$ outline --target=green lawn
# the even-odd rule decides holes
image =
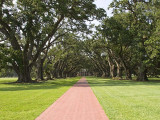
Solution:
[[[160,120],[160,79],[152,79],[152,81],[148,82],[141,82],[122,80],[123,81],[117,80],[111,80],[107,79],[99,78],[88,77],[87,79],[92,89],[110,120]]]
[[[5,84],[8,83],[13,82],[17,79],[15,78],[0,78],[0,120],[33,120],[42,112],[48,107],[63,94],[75,83],[81,78],[76,77],[78,78],[59,79],[57,80],[51,80],[44,83],[21,84]]]

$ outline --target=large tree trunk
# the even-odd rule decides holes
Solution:
[[[143,38],[141,41],[141,45],[143,46],[140,46],[141,50],[140,63],[138,67],[138,72],[137,81],[148,81],[147,74],[147,70],[146,66],[144,62],[146,59],[145,55],[147,55],[147,53],[145,49],[144,40],[145,42],[146,38]]]
[[[20,83],[24,83],[22,82],[27,83],[33,82],[30,75],[30,72],[22,72],[18,73],[18,78],[17,82]]]
[[[138,68],[138,72],[137,81],[148,81],[147,74],[147,70],[144,64],[142,62],[141,64]]]
[[[28,83],[33,82],[30,75],[31,71],[31,70],[28,66],[24,65],[23,67],[19,67],[19,68],[15,70],[17,72],[18,78],[17,82],[20,83]]]
[[[29,59],[28,61],[27,56],[24,55],[21,59],[22,62],[19,62],[19,64],[13,63],[12,62],[13,68],[17,74],[18,75],[18,79],[17,82],[20,83],[26,83],[35,82],[33,81],[32,81],[31,77],[30,73],[31,75],[31,70],[32,66],[29,66]]]

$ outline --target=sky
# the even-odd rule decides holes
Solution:
[[[95,4],[96,4],[98,8],[102,8],[106,10],[107,14],[107,16],[112,16],[111,11],[112,13],[112,10],[108,10],[109,4],[114,0],[95,0]]]
[[[112,16],[112,10],[110,9],[109,11],[108,8],[110,4],[113,0],[95,0],[95,2],[94,2],[98,8],[102,8],[106,10],[107,14],[107,16]],[[99,21],[95,20],[91,22],[93,24],[98,25],[101,23]]]

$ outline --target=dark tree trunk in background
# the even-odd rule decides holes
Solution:
[[[54,72],[54,76],[53,74],[54,78],[58,78],[58,76],[56,72]]]
[[[130,69],[122,58],[121,56],[120,59],[123,67],[125,71],[125,76],[127,80],[132,80],[132,76],[131,67]]]
[[[59,70],[59,77],[62,78],[63,78],[63,75],[61,70]]]
[[[101,77],[105,78],[105,75],[106,77],[104,70]]]
[[[124,68],[125,70],[126,80],[132,80],[131,70],[128,68]]]
[[[137,81],[148,81],[147,74],[147,70],[144,64],[142,62],[141,64],[138,68],[138,72]]]
[[[121,67],[117,67],[117,76],[116,76],[118,79],[122,79],[122,68]]]
[[[64,70],[63,75],[64,76],[62,77],[67,78],[67,74]]]
[[[109,56],[108,61],[110,68],[110,76],[113,80],[116,76],[115,73],[115,66],[113,62]]]
[[[146,38],[142,39],[141,44],[142,42],[141,46],[142,44],[141,49],[140,63],[138,67],[138,75],[137,73],[138,77],[137,75],[137,81],[148,81],[147,72],[146,63],[143,61],[145,61],[147,56],[147,52],[146,52],[144,43],[145,39]]]
[[[109,76],[108,72],[104,71],[103,72],[103,73],[101,77],[108,78],[106,77],[110,77]]]
[[[120,63],[119,63],[116,61],[115,60],[117,67],[117,76],[115,76],[119,79],[122,79],[122,69]]]
[[[44,73],[43,68],[43,64],[45,59],[41,59],[40,56],[37,61],[37,67],[36,65],[37,69],[37,75],[36,79],[39,80],[44,80],[43,73]]]
[[[113,63],[110,67],[110,74],[113,79],[117,76],[116,75],[115,72],[116,74],[115,69],[115,65]]]
[[[46,71],[46,74],[47,78],[45,79],[49,80],[52,80],[51,73],[48,71]]]

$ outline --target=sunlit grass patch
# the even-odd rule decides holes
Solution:
[[[12,83],[10,82],[14,82],[18,79],[16,78],[0,78],[0,120],[33,120],[42,112],[47,108],[62,95],[74,84],[81,78],[78,77],[76,78],[61,79],[51,80],[47,81],[43,83],[22,83],[24,84],[16,83]]]
[[[159,120],[160,116],[160,79],[152,78],[151,77],[149,82],[141,82],[125,80],[114,80],[99,78],[88,77],[87,79],[92,89],[99,101],[108,117],[112,120],[145,120],[149,119],[154,120]]]

